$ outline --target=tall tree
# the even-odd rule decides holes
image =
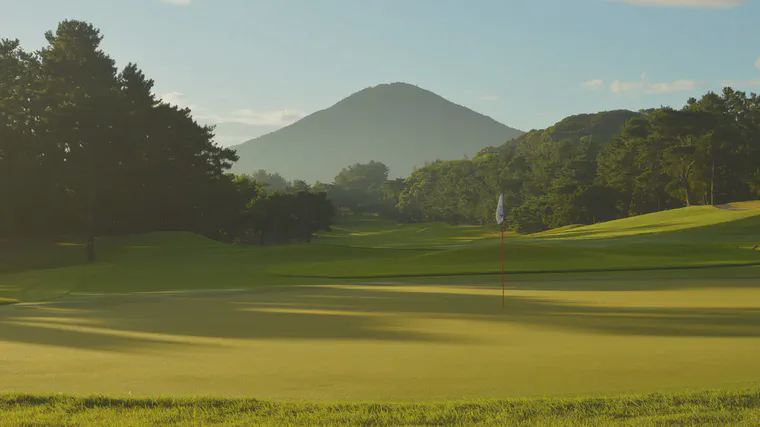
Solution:
[[[60,23],[55,33],[47,32],[45,36],[49,44],[40,51],[43,77],[52,88],[52,112],[57,133],[56,142],[66,153],[66,184],[80,197],[86,218],[87,256],[90,261],[95,260],[95,238],[99,231],[97,206],[100,187],[108,179],[109,171],[113,164],[110,160],[108,151],[116,142],[112,119],[118,111],[116,107],[118,94],[117,71],[113,60],[99,48],[102,38],[99,31],[90,24],[78,21],[70,20]]]

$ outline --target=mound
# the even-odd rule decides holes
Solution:
[[[565,228],[538,233],[531,237],[539,239],[545,238],[556,239],[594,239],[622,237],[655,234],[707,227],[733,223],[737,227],[742,228],[746,227],[746,222],[738,222],[743,220],[752,219],[760,222],[760,209],[749,208],[755,206],[759,202],[745,202],[725,206],[721,208],[709,206],[696,206],[631,217],[613,221],[569,229]],[[722,231],[729,231],[733,226],[724,227]]]

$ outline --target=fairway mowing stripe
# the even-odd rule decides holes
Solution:
[[[552,274],[593,273],[627,272],[652,271],[695,270],[741,267],[760,266],[760,261],[750,261],[738,263],[718,263],[707,265],[688,265],[656,267],[622,268],[594,269],[569,269],[547,270],[517,270],[505,271],[505,275],[529,275]],[[345,276],[313,275],[283,274],[271,273],[274,277],[344,280],[371,279],[416,278],[457,277],[484,276],[496,276],[501,274],[500,270],[492,272],[474,272],[452,273],[412,273],[406,274]]]
[[[194,345],[218,345],[223,342],[228,342],[232,340],[221,338],[210,338],[198,337],[186,338],[173,335],[164,334],[149,332],[135,332],[109,329],[79,325],[64,325],[53,323],[33,321],[5,321],[4,324],[42,328],[63,331],[80,332],[98,335],[120,337],[154,341],[160,343],[170,343]]]
[[[383,313],[360,311],[338,310],[299,309],[293,308],[243,308],[242,311],[269,313],[282,314],[295,314],[308,315],[306,314],[333,316],[356,317],[390,317],[395,315],[397,313]]]

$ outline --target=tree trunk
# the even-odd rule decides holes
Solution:
[[[5,185],[4,194],[4,202],[5,204],[2,210],[3,216],[3,222],[0,229],[0,235],[10,236],[15,230],[15,216],[14,189],[11,169],[13,161],[7,163],[6,176],[3,180]]]
[[[710,193],[711,197],[710,204],[715,207],[715,162],[714,157],[712,162],[711,181],[711,186]]]
[[[686,183],[685,188],[686,206],[688,207],[692,205],[693,203],[693,196],[691,188]]]
[[[95,213],[96,191],[96,185],[94,173],[94,157],[92,144],[88,143],[88,179],[87,218],[87,258],[88,262],[94,262],[96,258],[95,245],[96,223]]]

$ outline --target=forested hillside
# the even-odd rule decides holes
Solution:
[[[418,169],[407,178],[384,183],[386,202],[395,207],[399,219],[415,221],[446,221],[452,223],[493,223],[495,203],[502,191],[508,206],[507,225],[517,231],[531,232],[572,224],[588,224],[671,208],[700,204],[715,204],[760,197],[760,97],[726,88],[721,95],[709,92],[700,99],[690,99],[682,109],[660,108],[638,112],[618,111],[572,116],[545,130],[530,132],[497,148],[484,149],[472,160],[436,161]]]

